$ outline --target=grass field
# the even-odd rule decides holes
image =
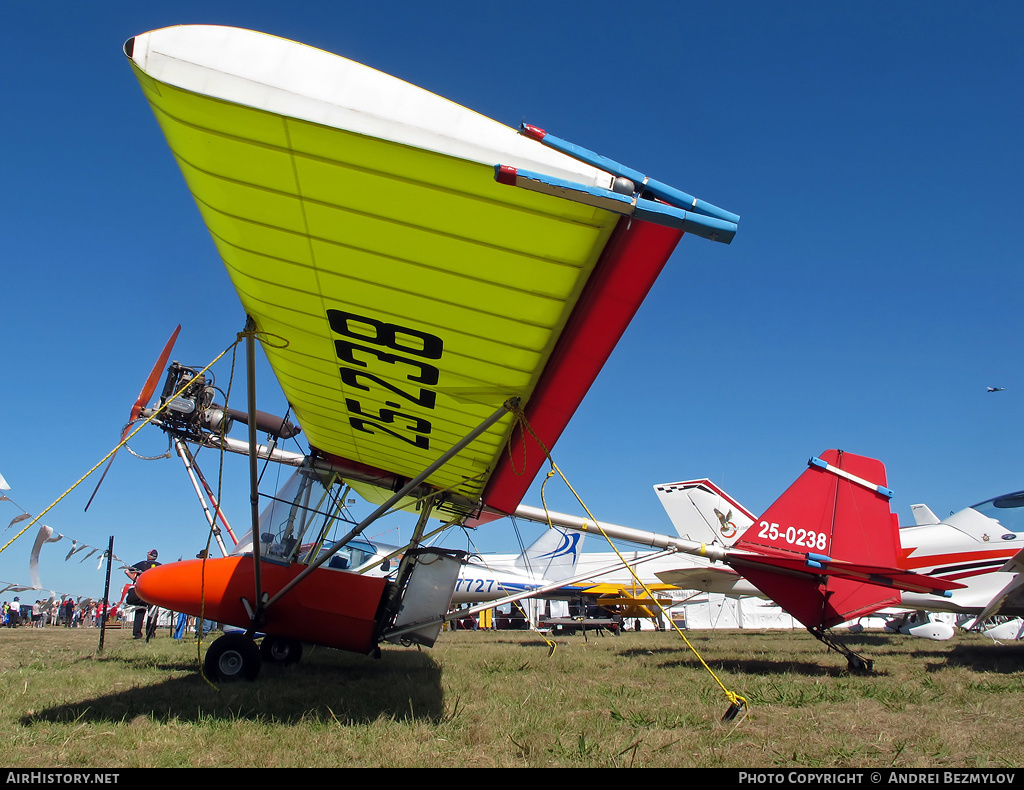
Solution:
[[[0,629],[0,735],[8,767],[368,766],[395,767],[1017,767],[1024,752],[1024,646],[993,644],[985,637],[960,635],[946,644],[880,633],[848,637],[848,643],[876,661],[874,675],[849,675],[845,661],[802,632],[698,632],[687,634],[726,687],[750,701],[748,717],[723,725],[727,696],[676,634],[651,632],[559,637],[553,656],[540,636],[526,632],[459,632],[442,634],[434,649],[384,648],[382,660],[311,647],[299,665],[286,668],[265,665],[257,682],[213,686],[200,677],[195,641],[175,642],[164,631],[150,643],[132,641],[129,631],[109,631],[101,654],[97,629]]]

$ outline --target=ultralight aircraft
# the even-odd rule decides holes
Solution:
[[[175,157],[248,316],[248,444],[226,437],[228,422],[241,416],[216,403],[203,371],[171,365],[158,406],[147,408],[156,384],[148,380],[131,416],[157,423],[177,440],[249,453],[253,536],[227,557],[167,564],[141,574],[137,593],[150,603],[244,628],[214,641],[203,666],[213,678],[256,677],[262,659],[289,660],[303,642],[378,655],[380,642],[433,645],[452,598],[463,553],[423,546],[428,516],[474,527],[518,512],[528,487],[684,233],[731,243],[740,217],[528,124],[516,131],[405,82],[332,54],[265,34],[228,27],[180,26],[140,34],[123,49]],[[894,588],[930,591],[959,586],[897,568],[881,463],[832,452],[801,479],[732,548],[675,538],[669,548],[731,563],[823,640],[829,627],[892,597]],[[375,518],[397,506],[420,513],[413,537],[396,570],[386,575],[353,572],[330,564]],[[309,446],[309,453],[286,453],[273,439],[298,430],[292,423],[255,412],[253,349],[258,338]],[[293,497],[277,499],[259,517],[256,466],[259,457],[295,465],[300,473]],[[343,509],[342,484],[380,507],[336,539],[329,539]],[[884,545],[857,551],[837,525],[865,524],[861,534]],[[257,445],[257,429],[273,437],[269,445]],[[852,667],[865,663],[847,650]]]
[[[475,526],[511,514],[685,231],[727,244],[736,232],[738,216],[530,126],[512,129],[421,89],[339,56],[269,35],[229,27],[180,25],[135,36],[123,49],[171,148],[248,316],[247,344],[258,338],[311,449],[300,457],[255,442],[257,428],[277,437],[296,426],[248,413],[249,445],[235,448],[224,429],[237,414],[217,405],[203,372],[173,365],[157,408],[146,408],[156,386],[148,381],[131,416],[152,420],[181,440],[249,452],[252,470],[259,455],[299,466],[304,482],[292,502],[260,521],[249,554],[168,564],[142,575],[137,592],[150,603],[247,628],[247,635],[227,634],[211,646],[205,667],[216,677],[255,676],[260,663],[252,635],[266,633],[270,656],[303,641],[371,654],[382,640],[433,644],[463,559],[454,552],[419,546],[428,515]],[[419,510],[418,529],[395,574],[385,577],[330,568],[330,561],[376,517],[396,506]],[[380,508],[335,541],[326,538],[341,506],[336,486],[343,481]]]

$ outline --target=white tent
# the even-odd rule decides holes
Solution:
[[[795,619],[771,602],[752,597],[736,598],[718,594],[706,594],[689,600],[672,608],[671,613],[673,620],[688,630],[741,629],[763,630],[768,629],[790,629],[802,627]]]

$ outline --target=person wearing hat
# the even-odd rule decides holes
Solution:
[[[151,568],[161,565],[157,560],[158,554],[157,550],[153,549],[148,552],[146,560],[137,563],[125,570],[125,574],[132,580],[132,586],[125,597],[125,603],[136,607],[134,615],[133,628],[133,638],[137,640],[143,638],[143,623],[148,605],[138,596],[134,586],[141,574]]]

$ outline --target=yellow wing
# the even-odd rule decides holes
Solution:
[[[496,182],[495,165],[509,165],[607,190],[613,177],[436,95],[338,56],[265,34],[225,27],[183,26],[145,33],[127,42],[124,49],[186,180],[247,314],[254,319],[265,353],[312,446],[323,454],[382,476],[412,478],[511,396],[520,397],[540,442],[552,447],[679,239],[682,232],[635,220],[626,224],[613,212]],[[518,435],[508,444],[511,418],[505,418],[427,481],[469,503],[483,502],[508,512],[515,508],[544,458],[532,438],[525,454]]]

